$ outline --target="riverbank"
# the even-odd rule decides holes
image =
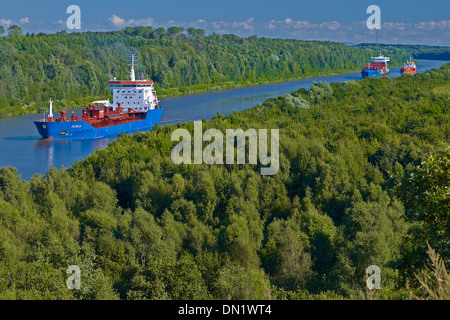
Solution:
[[[184,91],[177,94],[171,94],[167,95],[163,94],[158,95],[160,99],[193,95],[202,94],[214,92],[220,92],[240,88],[245,88],[254,87],[272,84],[289,82],[292,81],[304,80],[316,78],[320,77],[324,77],[359,72],[361,69],[352,69],[339,72],[326,72],[316,73],[309,76],[301,77],[295,77],[283,79],[274,80],[270,81],[261,81],[253,83],[236,83],[229,85],[219,85],[205,89],[195,90],[191,90],[188,88]]]

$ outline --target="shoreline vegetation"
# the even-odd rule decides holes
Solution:
[[[137,74],[143,73],[146,77],[154,81],[160,98],[164,98],[227,90],[235,88],[282,82],[358,71],[369,62],[370,57],[379,53],[379,48],[383,48],[383,54],[390,55],[394,66],[402,64],[412,54],[416,59],[425,54],[428,60],[435,56],[441,58],[449,57],[450,49],[445,47],[368,45],[353,46],[327,41],[306,41],[289,39],[249,37],[243,38],[230,34],[225,35],[215,34],[205,35],[204,30],[191,28],[171,27],[167,29],[147,27],[127,27],[120,31],[71,33],[63,31],[53,34],[23,34],[18,26],[12,29],[7,36],[0,37],[0,118],[21,115],[47,112],[49,98],[55,100],[55,111],[76,109],[94,100],[112,98],[107,83],[112,78],[127,79],[127,57],[131,52],[138,55]]]
[[[254,87],[267,85],[280,83],[284,83],[292,81],[304,80],[322,77],[326,77],[336,75],[358,72],[358,68],[353,70],[348,70],[340,72],[324,73],[320,73],[311,75],[306,77],[294,78],[290,78],[267,81],[252,83],[244,83],[240,84],[240,83],[235,84],[218,86],[207,88],[208,89],[190,90],[184,91],[174,95],[162,95],[161,98],[169,98],[182,96],[202,94],[204,93],[217,92],[241,88]]]

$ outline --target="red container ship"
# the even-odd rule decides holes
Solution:
[[[383,77],[388,76],[390,71],[388,65],[389,60],[390,62],[390,58],[382,55],[380,52],[380,56],[371,58],[371,63],[367,65],[362,69],[361,74],[363,78],[370,77]]]
[[[412,59],[411,57],[410,59],[406,64],[405,62],[404,67],[403,66],[400,70],[402,75],[405,74],[409,74],[413,75],[417,73],[417,69],[416,64]]]

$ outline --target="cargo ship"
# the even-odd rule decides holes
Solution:
[[[388,65],[389,60],[390,62],[390,58],[380,54],[378,57],[372,57],[371,59],[371,63],[362,68],[361,74],[363,78],[370,77],[381,77],[388,76],[390,71]]]
[[[161,119],[163,108],[159,106],[159,101],[156,94],[153,81],[147,80],[141,74],[136,81],[134,72],[135,58],[133,54],[131,57],[130,80],[123,81],[114,79],[109,81],[109,89],[113,91],[113,102],[110,103],[109,100],[95,101],[83,108],[81,117],[77,116],[74,111],[69,118],[66,111],[61,111],[60,117],[55,119],[53,115],[53,101],[50,99],[49,113],[44,119],[34,121],[35,126],[43,139],[59,140],[78,139],[94,139],[116,134],[121,133],[130,133],[136,131],[143,131],[152,129]]]
[[[412,59],[412,56],[409,61],[408,60],[400,70],[402,75],[405,74],[409,74],[413,75],[417,73],[417,69],[416,64]]]

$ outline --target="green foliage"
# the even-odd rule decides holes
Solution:
[[[411,230],[411,240],[408,246],[404,249],[406,253],[400,264],[401,268],[411,276],[417,268],[423,267],[426,256],[426,243],[436,250],[436,254],[444,258],[444,264],[449,268],[450,224],[450,195],[449,191],[450,179],[450,146],[445,147],[425,156],[419,165],[406,173],[400,172],[392,176],[396,182],[396,192],[400,198],[404,201],[406,209],[405,216],[409,221],[415,223],[415,228]],[[418,284],[413,281],[413,285]]]
[[[300,97],[296,97],[290,94],[289,94],[285,96],[285,98],[286,102],[290,104],[292,106],[298,108],[310,108],[311,105],[307,100]]]
[[[15,25],[13,25],[8,28],[8,36],[11,37],[16,37],[22,35],[22,30],[19,26]]]
[[[308,95],[309,99],[313,102],[316,103],[321,100],[323,100],[329,98],[333,95],[333,90],[330,85],[326,82],[319,81],[319,82],[314,81]]]
[[[122,135],[107,147],[78,162],[71,169],[52,169],[44,176],[36,175],[28,182],[21,180],[17,170],[9,167],[0,169],[0,298],[9,299],[356,299],[364,298],[405,299],[407,281],[418,293],[420,285],[413,274],[423,266],[422,249],[428,239],[445,259],[448,252],[449,118],[447,106],[449,97],[444,90],[450,77],[450,65],[445,65],[438,69],[414,76],[391,79],[366,79],[353,83],[315,84],[309,91],[301,89],[286,96],[268,100],[254,108],[224,116],[219,114],[203,124],[204,130],[215,128],[223,132],[231,128],[280,129],[280,170],[275,176],[260,176],[259,165],[174,165],[170,156],[173,144],[170,138],[174,128],[184,128],[193,133],[193,123],[159,127],[144,134]],[[365,269],[372,264],[378,265],[382,273],[382,291],[361,296],[365,286]],[[66,285],[68,265],[78,265],[81,270],[81,290],[68,290]],[[156,32],[162,40],[170,36],[160,30],[131,28],[126,31],[151,35]],[[297,101],[308,101],[310,108],[296,107]],[[174,28],[170,37],[180,35]]]
[[[439,150],[435,155],[431,154],[425,157],[419,166],[408,176],[402,178],[397,185],[397,192],[405,203],[406,207],[405,215],[409,220],[423,222],[427,234],[432,246],[438,248],[438,253],[444,254],[449,252],[450,224],[450,194],[449,190],[450,182],[450,146],[443,150]]]
[[[383,52],[393,50],[399,54],[410,54],[413,58],[420,59],[444,60],[446,61],[450,60],[450,49],[447,47],[437,46],[415,45],[393,45],[391,44],[387,45],[379,44],[375,45],[371,44],[361,44],[356,47],[364,48],[366,50],[378,50],[382,47]]]
[[[266,300],[271,298],[271,294],[266,276],[262,270],[254,267],[245,267],[234,264],[227,264],[219,271],[219,275],[216,281],[215,285],[217,292],[216,294],[219,299],[238,300]]]

